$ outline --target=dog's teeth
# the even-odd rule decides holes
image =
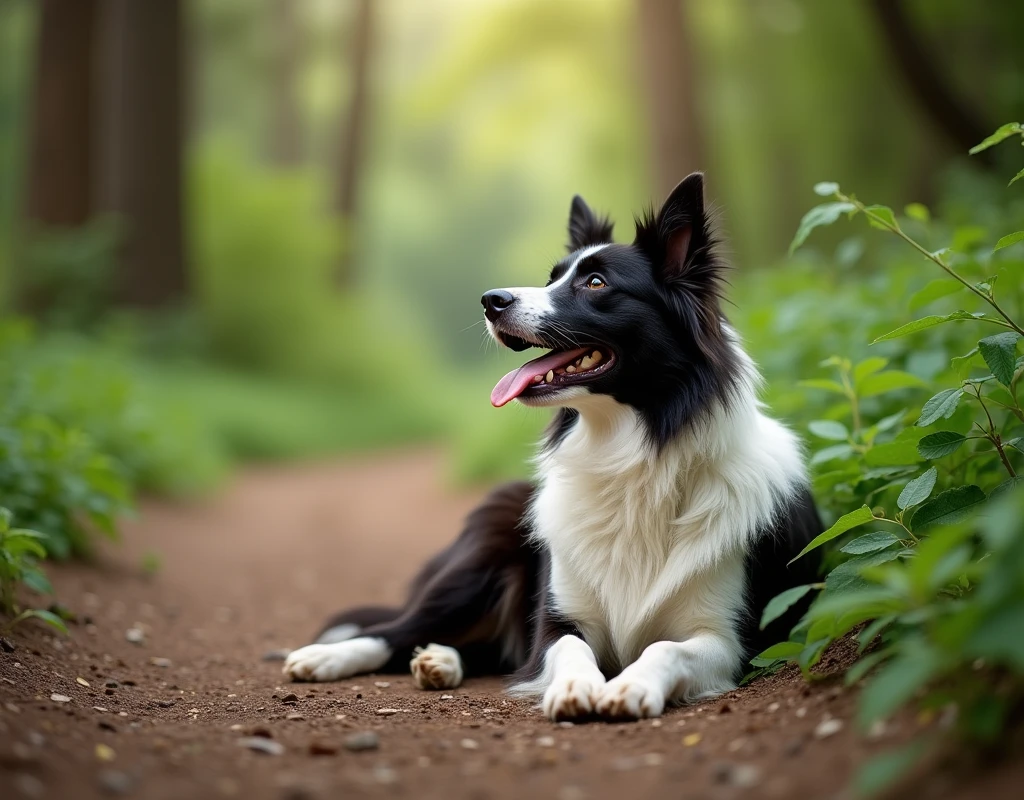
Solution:
[[[554,376],[554,372],[551,370],[549,370],[546,375],[545,378],[546,382],[551,383],[553,380]]]
[[[532,379],[533,384],[534,383],[539,383],[543,381],[544,380],[544,376],[540,375],[535,375]]]
[[[582,358],[579,366],[581,371],[590,369],[593,364],[591,357],[589,355]]]
[[[565,372],[571,374],[575,373],[576,372],[576,368],[575,366],[570,364],[565,368]]]
[[[591,355],[591,360],[594,365],[596,365],[601,362],[602,358],[602,354],[599,350],[595,350]]]

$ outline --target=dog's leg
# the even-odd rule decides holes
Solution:
[[[458,651],[451,647],[431,643],[425,648],[416,647],[410,664],[410,668],[415,684],[422,689],[453,689],[461,684],[463,676],[462,660]]]
[[[297,681],[335,681],[361,673],[376,671],[385,665],[391,657],[393,650],[385,638],[378,637],[360,636],[346,640],[332,643],[308,645],[290,653],[285,660],[283,672]]]
[[[340,613],[329,619],[315,639],[316,644],[327,644],[339,642],[354,638],[363,632],[366,628],[396,619],[402,614],[401,609],[377,606],[367,606],[350,609]]]
[[[537,555],[518,526],[533,490],[527,483],[502,486],[471,514],[461,535],[448,549],[431,560],[415,579],[408,603],[399,615],[389,614],[378,623],[360,627],[357,637],[330,643],[317,643],[292,652],[286,659],[283,672],[297,680],[331,681],[377,670],[396,671],[410,667],[415,649],[433,643],[447,646],[445,654],[427,647],[424,663],[424,685],[457,685],[466,667],[481,673],[517,668],[522,658],[520,642],[525,642],[531,598],[530,587],[537,570]],[[333,629],[356,621],[344,615],[331,621]],[[462,660],[452,647],[464,648]]]
[[[682,642],[664,641],[653,643],[644,650],[639,659],[606,684],[597,695],[595,709],[598,714],[609,719],[635,719],[660,716],[667,703],[690,700],[713,695],[735,688],[734,675],[737,663],[738,646],[725,638],[714,634],[702,634]]]
[[[596,699],[605,683],[605,677],[597,665],[596,657],[590,647],[576,635],[563,635],[545,653],[542,675],[533,683],[546,684],[542,704],[543,713],[553,721],[570,720],[587,716],[594,712]]]

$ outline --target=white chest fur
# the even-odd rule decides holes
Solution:
[[[769,523],[780,502],[804,479],[799,447],[788,429],[761,414],[751,389],[746,400],[716,414],[658,452],[648,444],[643,425],[633,410],[606,397],[592,397],[581,409],[581,418],[557,448],[539,460],[540,489],[531,509],[535,535],[548,546],[552,559],[552,591],[555,607],[578,625],[604,669],[614,671],[634,661],[647,645],[662,639],[682,641],[701,633],[713,633],[727,640],[741,653],[735,622],[744,604],[744,556],[752,535]]]

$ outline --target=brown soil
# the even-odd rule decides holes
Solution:
[[[418,692],[404,676],[364,676],[334,684],[294,685],[282,682],[279,663],[260,661],[268,650],[305,644],[325,614],[349,604],[396,602],[417,565],[448,541],[480,493],[449,491],[442,486],[443,461],[431,451],[338,464],[251,470],[215,499],[201,506],[146,502],[119,547],[105,549],[93,565],[70,564],[50,569],[60,600],[81,617],[68,640],[32,623],[12,633],[13,653],[0,652],[0,797],[82,798],[118,794],[143,798],[318,798],[360,796],[503,798],[700,797],[816,798],[849,797],[848,782],[858,764],[932,721],[907,717],[872,739],[856,735],[854,695],[835,680],[808,685],[790,671],[698,706],[673,710],[658,720],[627,724],[554,725],[527,704],[504,697],[499,679],[471,680],[449,693]],[[914,789],[923,796],[973,794],[933,774]],[[362,731],[377,734],[378,747],[356,752],[345,748],[347,738]],[[1013,796],[1013,782],[1002,772],[984,788],[986,797]],[[282,745],[282,754],[264,754],[239,743],[250,737]],[[157,553],[161,568],[149,577],[141,565]],[[145,641],[135,645],[125,638],[129,628],[142,629]]]

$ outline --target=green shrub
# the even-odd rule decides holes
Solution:
[[[1020,293],[1024,231],[991,237],[979,224],[960,225],[949,231],[949,246],[938,248],[921,243],[934,224],[926,208],[913,204],[901,217],[885,206],[867,205],[830,182],[816,186],[815,192],[832,200],[807,212],[792,244],[799,248],[814,228],[853,216],[895,236],[916,255],[908,271],[901,255],[839,301],[868,320],[848,329],[870,333],[879,355],[834,355],[821,361],[820,372],[800,385],[811,398],[803,408],[794,400],[813,442],[814,487],[822,507],[834,523],[803,551],[828,546],[825,581],[788,591],[768,604],[764,625],[809,592],[817,598],[789,638],[753,659],[760,670],[793,661],[809,676],[829,644],[858,629],[859,659],[846,674],[852,684],[871,674],[861,700],[859,720],[867,728],[922,694],[925,708],[948,708],[959,732],[972,741],[993,743],[1024,694],[1024,497],[1019,489],[1024,421],[1018,390],[1024,366],[1017,349],[1024,333]],[[915,741],[904,751],[869,765],[861,776],[861,789],[876,790],[928,751],[927,742]],[[891,301],[908,299],[911,312],[934,311],[915,320],[891,311]],[[1004,126],[983,147],[1024,132],[1024,127]],[[859,300],[873,288],[881,291],[874,309]],[[922,279],[908,281],[909,271],[920,272]]]

